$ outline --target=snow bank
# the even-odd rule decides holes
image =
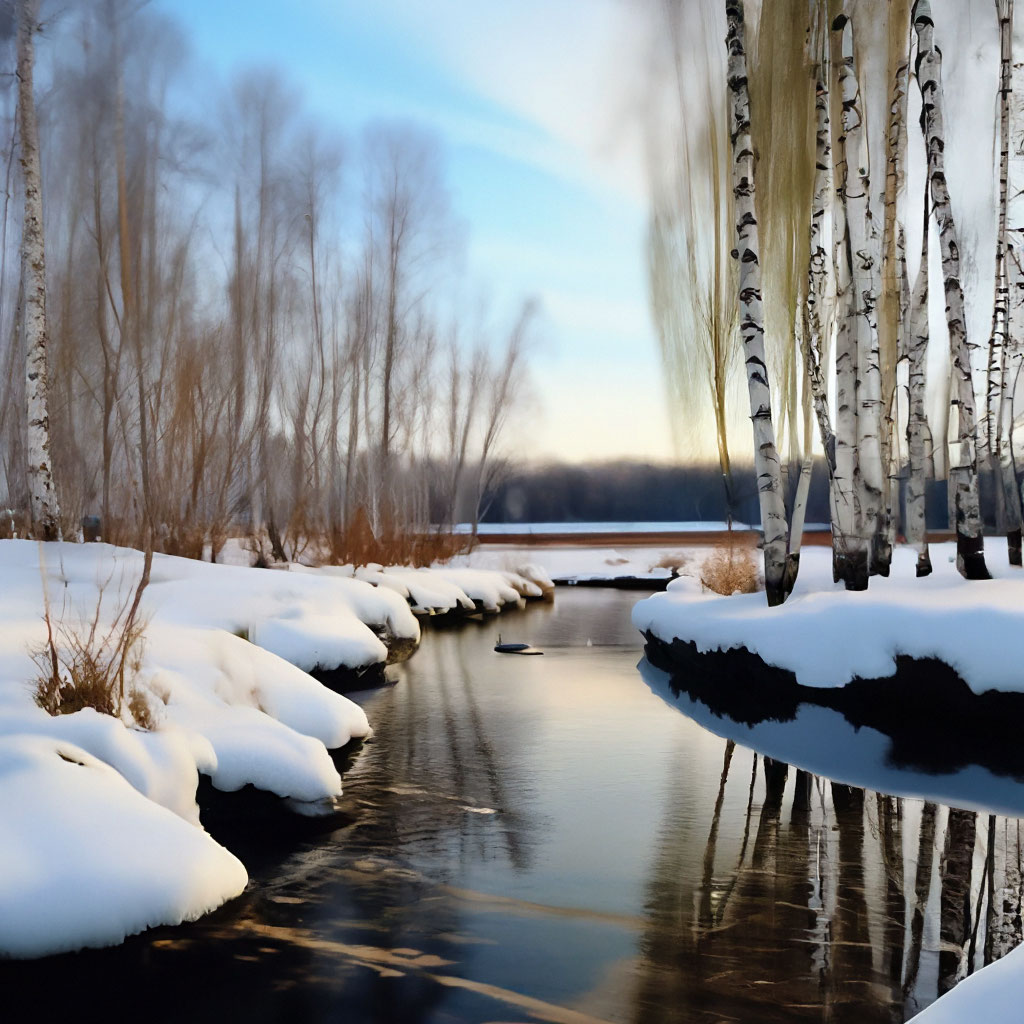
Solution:
[[[148,733],[89,709],[52,718],[33,704],[32,681],[38,673],[31,654],[45,640],[44,609],[48,600],[53,619],[82,635],[98,612],[99,636],[129,601],[142,569],[141,553],[102,545],[42,545],[0,540],[0,833],[0,955],[33,956],[117,941],[144,928],[196,918],[236,895],[246,886],[245,868],[202,830],[195,798],[200,771],[227,792],[251,784],[289,799],[298,811],[333,806],[342,783],[328,751],[371,732],[362,708],[322,685],[304,671],[317,666],[361,669],[385,662],[391,639],[418,641],[419,627],[404,596],[355,579],[316,573],[265,571],[156,556],[142,606],[145,634],[136,684],[148,698],[158,728]]]
[[[989,690],[1024,691],[1024,574],[1002,564],[994,544],[988,567],[999,578],[980,582],[965,582],[955,570],[953,544],[932,545],[933,576],[918,580],[914,577],[915,552],[906,548],[896,549],[890,578],[873,577],[868,591],[853,594],[832,582],[830,548],[804,547],[796,590],[781,608],[768,609],[763,593],[723,597],[704,591],[696,580],[685,576],[670,584],[667,591],[637,603],[633,612],[633,625],[669,643],[676,638],[695,643],[700,652],[744,647],[757,654],[768,664],[793,671],[799,683],[814,687],[840,687],[855,678],[883,678],[895,673],[897,655],[938,658],[955,669],[977,694]]]
[[[363,670],[386,663],[390,644],[415,645],[421,633],[413,610],[428,613],[481,606],[491,611],[543,593],[543,572],[520,575],[509,571],[286,566],[274,572],[156,555],[141,608],[146,632],[135,684],[147,696],[158,728],[148,733],[88,709],[53,718],[34,705],[31,681],[39,674],[31,655],[45,640],[44,609],[48,602],[53,620],[83,635],[96,615],[99,636],[129,603],[144,563],[141,553],[98,544],[70,545],[0,540],[0,804],[0,955],[31,956],[114,942],[152,925],[193,919],[237,894],[247,884],[244,867],[202,830],[195,796],[200,771],[226,792],[251,784],[286,799],[303,814],[331,808],[341,793],[341,780],[328,751],[372,732],[362,708],[309,676],[313,668]]]
[[[472,612],[479,608],[495,614],[508,605],[518,605],[521,599],[541,597],[554,586],[543,569],[529,565],[520,570],[469,568],[436,564],[428,569],[372,564],[367,566],[329,566],[313,569],[302,567],[299,571],[310,573],[353,578],[394,593],[404,599],[415,614],[428,615],[446,614],[460,609]]]
[[[969,1021],[977,1021],[986,1024],[1019,1024],[1022,1017],[1021,1005],[1024,1000],[1024,945],[966,978],[920,1013],[911,1018],[910,1024],[962,1024]]]
[[[0,953],[23,958],[115,942],[151,926],[193,920],[240,893],[248,881],[244,865],[202,831],[136,791],[116,770],[77,746],[39,735],[0,736],[0,935]]]
[[[34,708],[26,682],[36,674],[28,649],[43,640],[43,595],[39,561],[42,550],[47,589],[54,616],[67,622],[86,621],[102,602],[101,627],[128,598],[142,567],[141,553],[102,545],[37,545],[30,542],[0,541],[0,570],[6,585],[0,599],[0,710],[33,714],[31,729],[8,724],[7,732],[29,731],[75,742],[122,773],[139,791],[192,820],[197,771],[208,773],[217,787],[231,791],[250,783],[285,797],[306,801],[332,800],[341,793],[340,779],[326,751],[371,732],[363,710],[320,684],[303,671],[317,666],[361,669],[385,662],[388,650],[381,637],[419,639],[419,626],[402,597],[354,579],[223,566],[158,555],[154,560],[150,586],[144,594],[145,642],[139,683],[151,695],[160,729],[150,737],[98,715],[77,724],[78,715],[51,719]]]
[[[0,712],[0,743],[9,737],[37,736],[59,743],[71,744],[113,768],[139,793],[194,825],[199,826],[199,810],[195,799],[199,769],[210,774],[216,767],[216,756],[210,743],[198,733],[189,733],[170,725],[153,732],[126,728],[121,721],[88,709],[53,718],[34,705],[19,711]]]

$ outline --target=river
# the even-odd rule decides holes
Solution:
[[[970,770],[946,778],[888,764],[884,740],[818,708],[805,720],[750,728],[703,712],[642,660],[641,640],[628,621],[634,593],[560,588],[554,605],[539,604],[489,620],[427,630],[420,651],[392,672],[395,684],[353,695],[365,707],[377,735],[343,762],[346,818],[338,825],[295,832],[275,817],[242,832],[222,822],[210,829],[246,862],[253,880],[245,895],[197,924],[155,930],[118,948],[0,967],[0,983],[15,1003],[31,995],[38,1019],[73,1013],[76,1020],[360,1022],[674,1022],[903,1021],[989,954],[1020,940],[1019,814],[1024,814],[1024,785]],[[544,657],[501,656],[492,651],[498,634],[542,647]],[[1003,915],[978,914],[979,896],[991,886]],[[943,800],[971,809],[950,811]]]

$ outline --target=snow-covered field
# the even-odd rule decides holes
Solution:
[[[635,577],[661,581],[671,577],[675,568],[693,572],[712,549],[698,546],[668,547],[664,545],[609,547],[571,546],[545,546],[541,548],[499,544],[476,547],[469,555],[458,556],[452,560],[451,565],[494,570],[501,570],[531,562],[540,562],[545,573],[555,580],[601,580],[622,577]]]
[[[896,549],[890,578],[873,577],[866,592],[850,593],[832,582],[830,548],[804,547],[795,591],[782,607],[768,609],[763,593],[722,597],[703,590],[698,581],[686,576],[670,584],[667,590],[635,605],[633,625],[667,642],[677,638],[695,643],[700,652],[744,647],[760,656],[767,664],[791,670],[800,684],[816,687],[843,686],[856,676],[866,679],[888,677],[896,671],[896,655],[938,658],[952,667],[977,694],[989,690],[1024,691],[1024,572],[1007,566],[1005,552],[993,540],[987,562],[995,580],[965,582],[955,570],[953,544],[932,544],[933,575],[923,579],[914,578],[915,552],[906,548]]]
[[[194,919],[241,892],[248,879],[242,863],[202,831],[196,799],[199,772],[208,775],[217,788],[231,792],[249,784],[276,794],[305,814],[329,810],[341,795],[341,779],[328,752],[372,731],[361,708],[307,674],[314,668],[363,670],[386,662],[389,645],[415,645],[421,633],[414,610],[426,614],[458,608],[495,610],[551,586],[539,570],[524,576],[504,571],[306,568],[275,572],[156,555],[142,606],[145,633],[136,678],[157,723],[151,732],[88,708],[53,718],[34,703],[34,680],[41,674],[31,655],[46,642],[45,607],[54,622],[83,635],[98,610],[99,636],[128,601],[142,570],[142,554],[109,546],[0,541],[0,951],[0,955],[29,956],[116,942],[149,926]]]

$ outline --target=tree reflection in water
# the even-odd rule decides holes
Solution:
[[[633,1016],[635,1024],[689,1024],[700,1021],[755,1021],[901,1022],[967,975],[1021,942],[1021,839],[1018,819],[987,815],[978,827],[978,814],[917,800],[893,797],[826,780],[740,748],[725,739],[721,778],[707,829],[698,890],[686,871],[693,843],[693,819],[681,812],[685,778],[674,785],[647,888],[646,915]],[[726,836],[721,819],[730,789],[748,786],[746,827]],[[744,765],[754,770],[748,783]]]

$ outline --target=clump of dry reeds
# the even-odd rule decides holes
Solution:
[[[437,561],[447,561],[455,556],[470,551],[476,539],[468,534],[460,534],[441,529],[417,530],[385,528],[375,535],[365,511],[359,508],[348,530],[330,532],[327,539],[326,560],[334,564],[348,564],[363,565],[375,563],[383,565],[405,565],[417,567],[429,566]]]
[[[155,723],[147,695],[135,683],[142,664],[146,623],[139,614],[140,599],[149,577],[147,568],[132,595],[119,609],[110,623],[102,627],[100,622],[104,591],[101,587],[94,613],[87,625],[70,624],[54,619],[47,599],[43,616],[47,631],[46,640],[30,653],[39,672],[34,682],[34,702],[50,715],[69,714],[87,708],[124,720],[129,719],[142,729],[153,729]]]
[[[731,543],[726,546],[717,549],[701,563],[699,577],[703,586],[716,593],[726,596],[730,596],[737,593],[752,593],[761,589],[763,584],[759,574],[754,553],[750,547]]]

